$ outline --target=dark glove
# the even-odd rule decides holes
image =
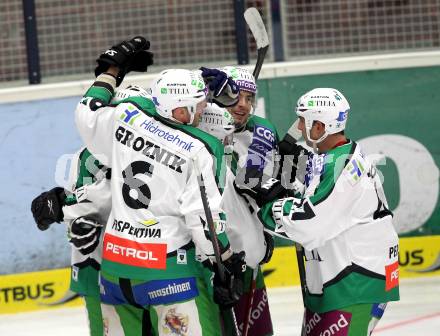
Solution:
[[[222,310],[228,309],[234,306],[239,300],[243,293],[243,288],[244,274],[246,270],[246,264],[244,260],[246,252],[242,251],[241,252],[232,254],[232,256],[223,262],[225,274],[225,278],[222,280],[218,271],[217,265],[214,265],[214,302],[218,304]]]
[[[279,153],[282,155],[291,155],[295,157],[302,155],[300,154],[306,150],[301,146],[296,143],[296,139],[295,139],[290,135],[287,133],[284,137],[279,143]]]
[[[273,253],[275,245],[273,237],[271,234],[265,231],[263,231],[266,245],[266,251],[264,256],[262,260],[260,261],[260,265],[267,263],[271,260]]]
[[[208,96],[208,100],[213,102],[222,107],[229,107],[233,106],[237,104],[239,99],[239,88],[237,84],[224,72],[220,70],[202,67],[199,69],[202,71],[201,75],[204,79],[209,91]]]
[[[120,85],[125,75],[131,71],[145,72],[149,66],[153,64],[153,53],[147,50],[150,48],[150,42],[140,35],[128,41],[124,41],[112,47],[99,56],[96,61],[98,65],[95,69],[95,76],[98,76],[102,73],[107,71],[110,66],[115,66],[119,68],[119,73],[117,77],[117,86]]]
[[[259,207],[261,207],[266,203],[285,196],[289,193],[281,184],[280,180],[270,177],[255,169],[247,169],[245,174],[241,173],[238,174],[234,182],[234,187],[237,192],[242,195],[247,195],[254,199]]]
[[[296,173],[298,165],[298,161],[300,156],[305,154],[306,150],[301,146],[296,143],[296,139],[292,137],[288,132],[283,139],[279,143],[279,154],[281,155],[280,164],[281,169],[279,171],[280,176],[277,177],[281,180],[282,178],[288,183],[295,181]]]
[[[59,187],[55,187],[49,191],[43,193],[38,196],[33,200],[31,205],[31,209],[33,216],[38,228],[43,231],[48,229],[50,225],[56,222],[60,223],[63,219],[64,215],[63,214],[62,207],[64,203],[65,193],[63,188]]]
[[[70,224],[68,234],[69,240],[79,252],[85,255],[89,254],[95,250],[99,243],[100,236],[103,225],[99,223],[95,220],[91,218],[83,217],[79,217]]]

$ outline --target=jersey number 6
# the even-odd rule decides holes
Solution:
[[[122,194],[125,202],[130,208],[137,209],[147,209],[151,198],[151,193],[149,188],[147,184],[141,180],[135,177],[138,174],[144,174],[148,176],[152,175],[154,166],[144,161],[135,161],[130,164],[126,169],[122,171],[122,175],[124,179],[124,183],[122,187]]]

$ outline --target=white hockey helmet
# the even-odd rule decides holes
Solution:
[[[348,116],[350,108],[349,104],[345,97],[338,90],[331,88],[315,88],[299,98],[296,108],[296,114],[300,117],[304,117],[307,139],[314,144],[320,143],[322,141],[330,134],[338,133],[344,130]],[[313,140],[310,138],[310,134],[314,121],[321,121],[325,126],[325,132],[319,139]]]
[[[209,103],[202,114],[200,122],[198,127],[204,131],[214,136],[220,140],[220,141],[224,142],[226,138],[234,132],[235,128],[234,124],[234,120],[231,114],[224,108],[219,107],[218,105]]]
[[[186,107],[191,117],[189,124],[193,122],[196,111],[197,104],[205,100],[206,98],[207,90],[204,81],[199,72],[182,69],[169,69],[161,72],[159,76],[154,80],[151,89],[152,99],[156,107],[157,112],[165,118],[175,120],[172,115],[173,110],[179,107]]]
[[[117,89],[115,92],[114,96],[111,101],[112,104],[116,104],[125,99],[131,97],[140,96],[151,99],[151,97],[145,89],[139,86],[135,85],[128,85],[128,86],[122,89]]]
[[[254,95],[254,99],[252,105],[255,109],[255,97],[257,93],[257,85],[253,74],[249,71],[243,68],[230,66],[227,66],[222,69],[227,75],[233,79],[240,89],[240,90],[250,92]]]

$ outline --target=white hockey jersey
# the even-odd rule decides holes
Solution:
[[[67,190],[71,193],[67,195],[63,209],[64,221],[69,227],[74,219],[84,216],[92,218],[105,225],[110,214],[111,208],[110,172],[108,168],[100,164],[90,153],[87,149],[82,148],[72,157],[69,175],[69,186]],[[86,255],[81,254],[76,248],[72,246],[71,259],[71,280],[70,289],[82,295],[93,295],[99,297],[98,273],[100,268],[102,253],[102,231],[100,243],[94,251]]]
[[[266,205],[261,209],[259,216],[266,226],[282,237],[286,237],[304,246],[305,250],[307,286],[308,290],[305,301],[308,308],[316,312],[324,312],[359,303],[380,303],[399,299],[398,280],[398,237],[392,223],[392,214],[388,207],[377,170],[369,161],[354,141],[333,149],[323,155],[310,155],[307,173],[305,195],[297,198],[292,197],[281,199]]]
[[[229,240],[234,251],[245,251],[246,255],[245,259],[248,266],[252,268],[256,268],[265,255],[266,249],[266,245],[263,232],[264,228],[257,216],[258,207],[253,199],[242,196],[237,193],[233,184],[236,177],[234,173],[244,171],[249,167],[258,169],[271,176],[274,174],[274,159],[277,148],[278,138],[275,128],[271,123],[264,119],[257,116],[251,115],[246,125],[243,129],[236,131],[233,135],[233,159],[225,161],[231,161],[232,169],[227,171],[226,185],[223,195],[222,207],[226,214],[228,222],[226,230]]]
[[[217,226],[217,234],[222,252],[229,250],[229,242],[224,231],[224,223],[220,206],[221,195],[218,187],[223,149],[221,144],[218,140],[202,131],[190,126],[173,123],[161,117],[155,110],[154,104],[149,99],[141,97],[129,98],[115,107],[105,105],[110,101],[112,94],[106,89],[95,84],[89,90],[78,106],[76,112],[76,123],[81,136],[88,149],[104,164],[112,168],[111,190],[112,194],[112,211],[106,229],[103,245],[103,258],[102,269],[113,275],[145,280],[189,275],[199,271],[196,264],[194,244],[202,254],[209,256],[213,255],[213,248],[209,236],[197,178],[197,166],[203,176],[210,206]]]

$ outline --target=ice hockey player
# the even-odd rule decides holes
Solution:
[[[71,167],[69,175],[68,190],[58,187],[43,193],[34,199],[31,209],[39,230],[47,230],[52,223],[64,221],[67,225],[68,236],[72,246],[71,259],[71,275],[70,290],[82,296],[86,304],[90,332],[90,336],[103,336],[105,326],[112,317],[111,308],[101,303],[99,285],[98,281],[102,252],[102,241],[103,227],[107,222],[111,208],[111,201],[110,182],[111,170],[101,164],[84,146],[71,158]],[[112,100],[112,105],[129,97],[138,96],[148,97],[148,93],[142,88],[134,85],[130,85],[125,88],[117,90]],[[106,314],[106,310],[111,312]]]
[[[274,167],[275,156],[277,149],[278,136],[274,126],[267,120],[253,114],[256,103],[257,86],[252,74],[245,69],[237,67],[226,67],[222,69],[236,82],[240,89],[239,100],[237,105],[223,109],[214,104],[209,104],[203,115],[201,126],[206,131],[224,138],[225,152],[230,145],[232,158],[225,158],[229,165],[223,198],[222,207],[226,214],[229,224],[226,229],[233,250],[245,251],[247,268],[244,287],[245,293],[240,300],[234,307],[239,325],[242,332],[246,329],[247,335],[263,336],[273,334],[272,325],[266,289],[260,265],[269,261],[273,251],[274,245],[272,235],[265,231],[257,216],[258,207],[254,200],[238,194],[234,187],[235,178],[244,178],[247,172],[251,170],[258,173],[275,174]],[[231,116],[236,129],[231,129],[230,121]],[[252,308],[248,305],[252,302]]]
[[[214,277],[214,299],[234,302],[242,293],[242,274],[245,270],[244,252],[234,253],[224,232],[225,224],[220,208],[221,196],[217,183],[223,147],[218,140],[195,127],[206,103],[207,88],[200,73],[186,70],[172,69],[163,71],[152,85],[152,100],[141,97],[130,98],[115,106],[108,106],[116,86],[120,84],[128,71],[146,67],[139,56],[150,44],[141,36],[114,46],[99,57],[96,80],[78,105],[76,112],[76,121],[79,132],[88,149],[101,158],[101,162],[112,169],[112,212],[104,234],[101,285],[102,301],[114,305],[121,323],[108,326],[109,335],[142,335],[144,325],[138,330],[130,330],[130,319],[151,319],[153,334],[219,335],[221,331],[218,310],[209,293],[211,272],[196,260],[196,252],[203,256],[213,257],[212,239],[209,234],[197,177],[198,170],[202,174],[214,220],[223,263],[226,269],[226,278],[220,281],[217,272]],[[209,79],[210,92],[215,100],[227,105],[236,103],[238,91],[224,73],[218,72]],[[129,303],[134,310],[125,311],[123,303]]]
[[[72,244],[71,259],[71,273],[70,290],[84,298],[88,316],[90,336],[103,336],[103,319],[101,310],[98,277],[101,257],[100,238],[103,224],[105,224],[111,209],[110,176],[110,170],[100,164],[86,149],[82,147],[72,159],[73,174],[78,177],[73,179],[72,190],[65,190],[60,187],[56,187],[36,197],[32,203],[32,213],[39,229],[46,230],[51,223],[64,221],[67,225],[69,240]]]
[[[388,207],[377,168],[369,160],[357,142],[347,139],[344,132],[350,109],[348,101],[339,91],[329,88],[317,88],[306,93],[297,101],[296,112],[299,118],[298,128],[309,146],[315,149],[309,155],[305,180],[305,189],[292,197],[281,197],[279,180],[268,180],[264,188],[259,188],[260,200],[264,199],[268,202],[260,209],[259,216],[266,228],[281,236],[286,237],[304,246],[306,265],[305,317],[303,323],[303,331],[305,335],[317,336],[326,334],[351,336],[370,335],[384,312],[387,302],[399,300],[398,251],[398,237],[392,224],[392,214]]]

